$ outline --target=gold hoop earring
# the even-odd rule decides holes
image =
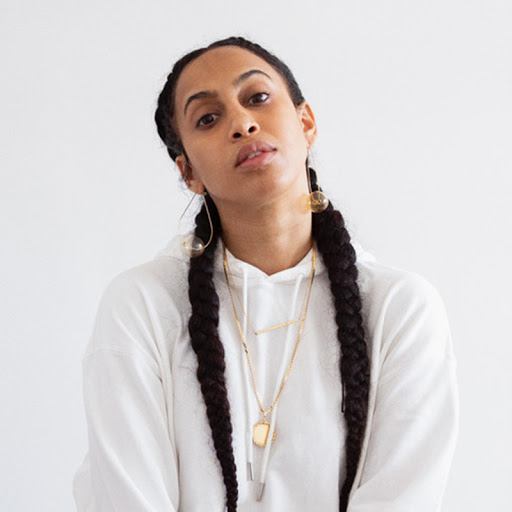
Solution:
[[[201,256],[206,248],[211,243],[213,236],[213,225],[210,213],[206,199],[206,192],[201,195],[202,195],[208,218],[210,227],[210,236],[208,242],[205,244],[201,238],[192,233],[192,234],[185,236],[181,235],[181,222],[186,212],[197,194],[194,194],[191,198],[185,209],[180,217],[178,224],[178,232],[181,239],[181,245],[183,253],[190,258],[195,258]]]
[[[318,190],[313,192],[311,186],[311,173],[309,165],[309,152],[306,162],[306,164],[308,175],[309,201],[309,207],[313,213],[320,213],[324,211],[328,206],[329,200],[325,193],[322,192],[319,186]],[[316,167],[312,153],[311,152],[311,156],[314,163],[313,165]]]

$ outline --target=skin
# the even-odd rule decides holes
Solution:
[[[173,121],[186,153],[177,157],[176,163],[190,190],[199,194],[207,190],[217,206],[223,228],[223,240],[234,256],[255,266],[269,275],[294,266],[307,254],[312,245],[311,214],[307,201],[309,192],[305,164],[308,150],[316,140],[317,130],[313,113],[307,102],[295,107],[290,97],[287,86],[281,75],[262,59],[247,50],[231,46],[210,50],[186,66],[177,83],[175,98],[175,117]],[[242,146],[255,140],[267,142],[277,149],[271,162],[254,169],[246,170],[236,166],[237,155]],[[190,100],[191,96],[208,91],[208,96]],[[250,76],[242,76],[249,71],[254,71]]]

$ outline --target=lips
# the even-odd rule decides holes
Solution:
[[[258,156],[262,153],[275,152],[276,148],[269,144],[263,141],[254,141],[254,142],[247,144],[242,147],[238,153],[236,160],[235,166],[238,166],[244,162]]]

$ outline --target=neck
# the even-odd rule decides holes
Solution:
[[[253,210],[245,208],[232,213],[228,207],[220,208],[219,213],[222,222],[224,242],[229,250],[235,257],[256,267],[270,275],[294,266],[302,260],[312,247],[312,223],[311,212],[302,207],[292,208],[288,205],[275,205]]]

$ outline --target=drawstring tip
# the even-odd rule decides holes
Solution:
[[[260,483],[259,485],[257,497],[257,501],[261,501],[263,496],[265,485],[265,483]]]
[[[342,381],[342,399],[341,412],[344,413],[345,413],[345,386],[343,378]]]
[[[254,480],[253,475],[252,464],[251,462],[247,462],[247,477],[248,481],[252,481]]]

